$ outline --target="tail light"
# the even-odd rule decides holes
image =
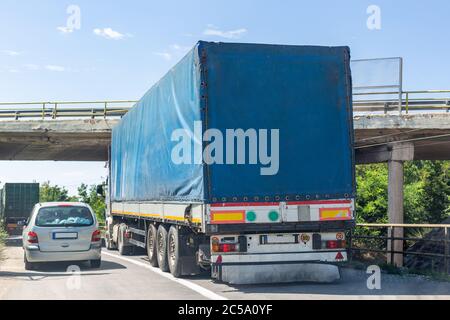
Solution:
[[[35,232],[29,231],[31,232],[28,232],[27,236],[28,240],[26,240],[30,243],[32,243],[37,244],[38,242],[38,236]]]
[[[91,242],[97,242],[101,241],[101,232],[99,230],[95,230],[92,235],[91,240]]]
[[[346,244],[345,240],[329,240],[325,242],[327,250],[328,249],[336,249],[345,248]]]
[[[239,244],[235,243],[220,243],[219,239],[217,237],[213,237],[211,242],[212,246],[212,251],[215,252],[220,252],[224,253],[233,252],[238,252],[239,250]]]

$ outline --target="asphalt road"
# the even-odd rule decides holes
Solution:
[[[173,299],[189,300],[206,299],[354,299],[450,299],[450,282],[432,281],[423,277],[400,276],[381,274],[381,289],[368,290],[366,282],[369,275],[363,271],[344,268],[342,272],[342,279],[339,283],[327,284],[296,283],[287,284],[231,286],[214,282],[206,275],[176,279],[169,274],[151,267],[144,255],[136,255],[123,257],[118,255],[117,251],[109,251],[103,249],[103,262],[100,269],[90,269],[88,264],[52,263],[41,266],[38,271],[25,271],[23,261],[23,249],[19,246],[8,246],[3,253],[3,259],[0,263],[0,300],[7,299]]]

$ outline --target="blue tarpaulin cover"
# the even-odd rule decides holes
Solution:
[[[316,199],[351,197],[355,192],[351,93],[350,56],[348,47],[331,47],[214,43],[201,41],[174,67],[142,97],[113,130],[111,152],[111,197],[113,201],[252,201]],[[273,171],[268,175],[263,175],[261,169],[271,165],[251,162],[247,153],[244,164],[206,164],[201,161],[202,150],[210,143],[202,140],[202,133],[211,128],[219,130],[226,139],[226,129],[255,129],[261,142],[261,129],[279,129],[279,157],[272,156]],[[177,129],[181,129],[192,139],[191,148],[184,151],[183,155],[191,159],[190,163],[174,164],[172,153],[180,141],[172,138]],[[269,155],[272,145],[272,134],[267,134]]]

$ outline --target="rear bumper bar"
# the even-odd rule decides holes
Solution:
[[[28,261],[31,262],[48,262],[71,261],[76,261],[97,260],[101,258],[101,247],[96,248],[92,248],[86,251],[66,252],[44,252],[37,250],[33,250],[25,249],[25,253]]]
[[[354,228],[356,224],[354,220],[337,220],[335,221],[317,221],[299,222],[277,223],[256,223],[234,224],[214,224],[216,225],[208,224],[206,227],[206,233],[209,234],[249,234],[256,233],[299,232],[318,232],[341,231],[349,230]]]

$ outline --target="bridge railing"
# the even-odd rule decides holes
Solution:
[[[450,273],[450,241],[449,236],[450,224],[376,224],[360,223],[349,233],[349,243],[348,247],[351,259],[356,257],[365,255],[365,259],[370,259],[379,262],[380,259],[392,264],[395,260],[395,255],[401,255],[404,260],[403,265],[411,269],[417,269]],[[400,246],[395,244],[395,242],[400,243]]]
[[[353,108],[354,112],[369,113],[375,112],[387,114],[392,112],[401,114],[403,113],[407,114],[411,112],[449,112],[450,108],[450,90],[419,90],[415,91],[404,91],[400,93],[400,98],[398,97],[400,92],[396,91],[385,92],[387,91],[357,92],[353,92]]]
[[[114,101],[70,101],[48,102],[0,102],[0,119],[14,119],[16,120],[29,118],[41,119],[74,118],[102,118],[121,117],[138,101],[132,100],[116,100]],[[401,99],[398,98],[399,92],[395,91],[389,92],[384,91],[382,92],[354,92],[353,97],[353,109],[356,114],[378,113],[391,114],[407,114],[413,112],[427,113],[440,112],[450,112],[450,90],[423,90],[421,91],[405,91],[400,94]]]
[[[130,100],[114,100],[110,101],[70,101],[48,102],[27,102],[23,103],[19,102],[4,102],[0,103],[0,119],[13,119],[18,120],[24,118],[46,119],[67,118],[102,118],[121,117],[138,101]]]

